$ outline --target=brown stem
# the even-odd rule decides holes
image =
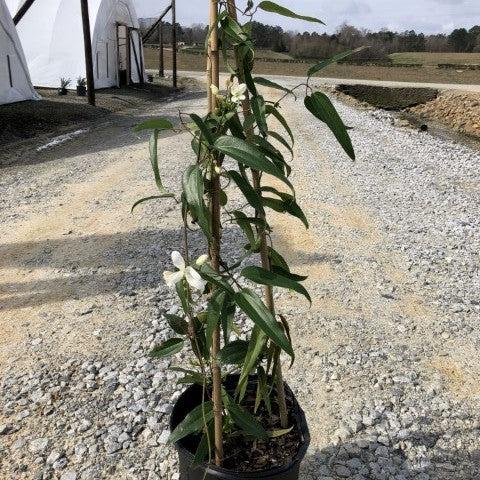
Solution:
[[[215,446],[215,464],[220,466],[223,458],[223,439],[222,394],[221,372],[218,361],[217,356],[220,349],[220,329],[218,326],[213,333],[211,346],[212,395],[214,416]],[[208,55],[208,64],[210,68],[208,76],[209,111],[213,112],[216,106],[216,97],[211,94],[211,85],[219,86],[219,63],[218,40],[218,0],[210,0],[210,27],[211,33],[209,38]],[[210,203],[211,232],[212,236],[209,247],[212,268],[219,272],[220,260],[220,201],[219,197],[220,193],[220,179],[212,164],[211,169],[211,179],[212,185]]]
[[[282,428],[288,428],[288,413],[286,403],[283,375],[280,357],[280,349],[276,347],[275,354],[275,362],[276,368],[273,373],[276,386],[280,420]],[[271,271],[271,266],[268,251],[268,246],[266,232],[264,228],[257,228],[257,231],[260,236],[260,250],[262,267]],[[264,285],[264,294],[266,305],[275,317],[275,308],[273,296],[273,288],[268,285]],[[236,47],[235,52],[237,71],[239,82],[244,83],[243,64],[241,56]],[[249,96],[247,91],[246,97],[242,104],[244,116],[246,119],[252,115],[251,105]],[[238,20],[235,0],[227,0],[228,15],[236,21]],[[261,184],[260,172],[252,169],[252,175],[253,185],[256,190],[260,192]],[[258,218],[265,220],[265,216],[264,212],[256,211]],[[253,128],[247,132],[247,139],[253,135]]]

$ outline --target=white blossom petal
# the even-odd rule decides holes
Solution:
[[[219,89],[216,85],[212,84],[210,85],[210,89],[213,95],[216,96],[219,94]]]
[[[199,274],[194,268],[189,266],[185,270],[185,276],[187,281],[190,285],[192,287],[198,290],[203,291],[205,287],[206,283],[207,282],[203,280]]]
[[[209,258],[208,255],[204,254],[197,258],[196,262],[196,265],[200,266],[204,264],[208,259]]]
[[[175,272],[165,271],[163,275],[165,282],[169,288],[173,288],[178,282],[182,280],[184,276],[184,272],[183,271],[179,271]]]
[[[182,271],[185,269],[185,262],[181,254],[177,251],[173,251],[171,255],[172,261],[175,267]]]

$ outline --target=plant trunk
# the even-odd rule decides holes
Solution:
[[[218,362],[217,356],[220,349],[220,328],[218,325],[213,334],[211,352],[212,390],[212,395],[214,415],[215,449],[215,464],[220,466],[223,458],[223,424],[222,409],[223,411],[221,390],[222,386],[221,379],[221,371]],[[210,27],[211,33],[209,38],[207,75],[209,82],[208,86],[209,100],[209,111],[214,112],[216,105],[216,97],[211,94],[211,85],[219,86],[219,63],[218,40],[218,0],[210,0]],[[220,228],[220,177],[211,166],[211,179],[212,183],[210,204],[211,226],[212,237],[209,248],[212,267],[214,270],[219,271],[220,258],[220,243],[221,239]]]
[[[277,391],[277,399],[279,410],[279,415],[282,428],[288,428],[288,413],[286,404],[284,384],[280,355],[280,349],[276,347],[274,365],[276,366],[273,374]],[[268,251],[267,235],[264,229],[259,232],[261,242],[260,247],[261,259],[262,267],[270,271],[271,267]],[[273,296],[273,289],[270,285],[265,285],[264,290],[264,294],[266,305],[275,317],[275,308]],[[243,64],[241,57],[237,50],[235,53],[239,82],[244,83]],[[231,18],[237,21],[238,20],[235,0],[227,0],[228,13]],[[252,113],[250,99],[247,91],[246,98],[242,104],[244,116],[247,119]],[[259,191],[261,187],[261,180],[260,173],[256,170],[252,169],[252,176],[254,188]],[[265,219],[265,215],[261,212],[256,211],[257,215],[260,219]],[[247,138],[254,133],[251,131],[247,133]]]

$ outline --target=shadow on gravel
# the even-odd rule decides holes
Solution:
[[[169,256],[173,246],[182,246],[181,229],[139,230],[132,232],[109,235],[97,235],[41,241],[0,245],[0,270],[19,269],[30,271],[29,275],[36,280],[8,282],[5,277],[0,286],[0,312],[9,310],[90,297],[105,294],[131,295],[137,289],[155,287],[163,282],[162,271],[172,268]],[[201,240],[195,241],[192,235],[192,255],[202,254]]]
[[[372,440],[356,440],[343,442],[336,446],[330,446],[322,450],[318,450],[306,456],[302,464],[300,480],[339,480],[343,479],[364,480],[478,480],[480,476],[480,450],[469,454],[466,450],[446,451],[436,446],[433,458],[429,455],[440,437],[447,435],[448,431],[437,434],[425,434],[419,431],[402,440],[403,444],[410,448],[414,448],[416,453],[424,451],[427,455],[413,455],[414,459],[407,457],[402,449],[383,445]]]
[[[140,108],[118,113],[103,112],[94,119],[71,125],[66,129],[31,139],[26,143],[6,145],[0,154],[0,169],[13,166],[32,165],[75,157],[81,155],[92,154],[120,148],[145,142],[150,132],[133,132],[134,127],[144,121],[157,117],[167,118],[175,125],[179,124],[178,114],[165,113],[165,109],[170,109],[170,102],[194,100],[205,97],[204,92],[188,92],[169,100],[165,100],[157,105],[157,111],[152,110],[156,104],[147,105]],[[80,130],[87,130],[63,143],[38,151],[37,149],[59,136],[71,133]],[[176,133],[164,132],[160,134],[165,137],[176,135]],[[186,105],[185,110],[191,110]]]

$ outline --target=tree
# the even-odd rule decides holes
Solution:
[[[470,36],[468,32],[465,28],[460,28],[452,31],[448,38],[448,41],[454,52],[467,52],[470,42]]]

